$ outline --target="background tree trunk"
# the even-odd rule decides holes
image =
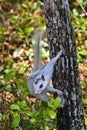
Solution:
[[[63,46],[65,50],[65,54],[59,61],[56,65],[55,68],[53,76],[53,83],[54,87],[57,87],[61,89],[64,93],[65,102],[65,106],[59,110],[58,111],[58,124],[57,129],[60,130],[83,130],[85,129],[84,120],[83,110],[82,101],[81,87],[80,84],[78,68],[77,62],[76,49],[75,39],[72,26],[71,25],[70,17],[69,13],[69,9],[68,0],[44,0],[44,10],[46,19],[47,33],[48,40],[50,44],[50,48],[51,56],[52,57],[57,54],[57,53],[60,49],[60,45],[62,45]]]

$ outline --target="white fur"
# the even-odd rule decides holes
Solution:
[[[51,92],[52,93],[56,93],[60,95],[62,95],[62,92],[60,90],[50,87],[50,86],[49,84],[52,77],[54,66],[56,62],[60,57],[62,54],[62,50],[60,50],[56,56],[57,57],[52,58],[49,63],[48,63],[40,68],[39,70],[35,72],[31,75],[30,76],[28,79],[28,88],[31,94],[37,98],[41,98],[40,99],[47,102],[49,99],[49,97],[47,95],[47,91]]]

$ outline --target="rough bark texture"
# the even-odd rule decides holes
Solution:
[[[58,116],[58,122],[57,129],[60,130],[85,130],[84,119],[82,101],[81,88],[77,62],[76,49],[75,39],[72,26],[71,26],[69,13],[69,9],[68,0],[44,0],[44,10],[46,19],[47,33],[48,40],[50,44],[50,47],[51,57],[55,56],[60,49],[60,45],[62,45],[63,46],[65,50],[65,54],[59,61],[55,66],[55,68],[53,76],[53,83],[54,87],[58,87],[60,89],[64,92],[65,102],[66,100],[65,105],[63,109],[58,110],[59,115]]]

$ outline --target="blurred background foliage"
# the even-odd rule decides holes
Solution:
[[[46,31],[45,20],[43,10],[44,9],[43,4],[40,0],[34,1],[36,0],[0,0],[0,129],[3,130],[32,130],[30,129],[36,130],[40,129],[44,130],[55,129],[56,127],[56,108],[61,106],[60,100],[58,98],[54,100],[52,100],[47,104],[43,103],[31,96],[30,95],[27,89],[26,78],[32,71],[33,63],[33,43],[32,45],[33,36],[34,32],[38,29],[40,29],[42,33],[43,37],[41,41],[42,47],[42,64],[47,63],[49,59],[49,47],[46,36]],[[77,47],[79,69],[80,73],[82,90],[83,98],[84,111],[86,126],[87,124],[87,70],[87,1],[85,0],[73,0],[69,2],[70,6],[70,13],[73,27],[74,27],[75,34]]]

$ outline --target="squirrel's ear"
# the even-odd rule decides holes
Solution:
[[[44,75],[42,73],[41,78],[44,82],[45,80]]]

